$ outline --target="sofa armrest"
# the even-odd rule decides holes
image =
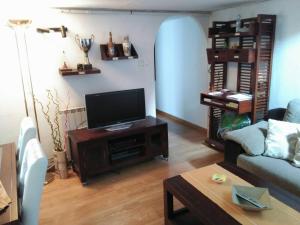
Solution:
[[[278,120],[282,121],[284,117],[284,115],[286,111],[286,109],[284,108],[274,108],[276,109],[272,109],[268,111],[268,114],[266,118],[264,119],[266,120],[271,119]]]
[[[226,140],[225,143],[224,157],[224,161],[227,162],[234,164],[238,163],[237,162],[237,158],[240,154],[245,153],[245,152],[241,145],[238,143],[234,141],[230,140]],[[274,108],[276,109],[269,110],[268,114],[265,119],[266,120],[271,119],[280,120],[282,121],[284,117],[286,110],[285,108]]]
[[[238,163],[237,162],[237,157],[241,154],[245,152],[241,146],[241,145],[235,142],[230,140],[226,140],[225,143],[224,157],[224,161],[227,162],[234,164]]]

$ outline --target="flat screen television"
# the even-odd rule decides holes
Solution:
[[[140,89],[135,89],[119,91],[101,93],[91,94],[86,95],[85,98],[87,115],[88,127],[90,129],[97,128],[101,128],[108,127],[138,120],[145,118],[145,100],[144,89],[142,88]]]

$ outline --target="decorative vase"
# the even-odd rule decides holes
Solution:
[[[66,151],[54,151],[54,157],[55,167],[56,169],[59,173],[61,179],[66,179],[68,176],[67,160],[66,157]]]
[[[129,37],[127,36],[124,37],[124,42],[122,43],[124,55],[128,57],[131,56],[131,43],[129,41]]]
[[[112,34],[113,33],[109,32],[109,36],[108,49],[108,56],[110,57],[114,57],[116,55],[116,51],[115,46],[112,40]]]

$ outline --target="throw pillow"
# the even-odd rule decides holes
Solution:
[[[300,167],[300,133],[298,129],[298,139],[296,144],[295,151],[293,159],[293,163],[292,164],[297,167]]]
[[[267,137],[265,141],[265,151],[263,155],[275,158],[290,160],[293,160],[296,145],[298,138],[298,130],[300,130],[300,126],[299,124],[282,121],[280,121],[269,119],[268,124],[268,128]]]
[[[260,122],[246,127],[238,130],[231,131],[226,133],[224,137],[225,140],[231,140],[236,142],[239,143],[244,150],[248,155],[260,155],[264,153],[265,144],[265,140],[267,132],[268,124],[265,120]]]
[[[295,123],[300,123],[300,99],[294,99],[288,103],[287,109],[284,116],[283,121],[285,121]]]

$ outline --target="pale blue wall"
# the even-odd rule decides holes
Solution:
[[[157,109],[172,115],[203,127],[207,127],[207,110],[205,106],[200,105],[200,92],[208,89],[208,84],[207,61],[206,55],[207,39],[205,31],[208,27],[203,27],[194,18],[186,16],[187,17],[173,17],[165,21],[161,26],[157,35],[155,47],[156,55],[156,101]]]

